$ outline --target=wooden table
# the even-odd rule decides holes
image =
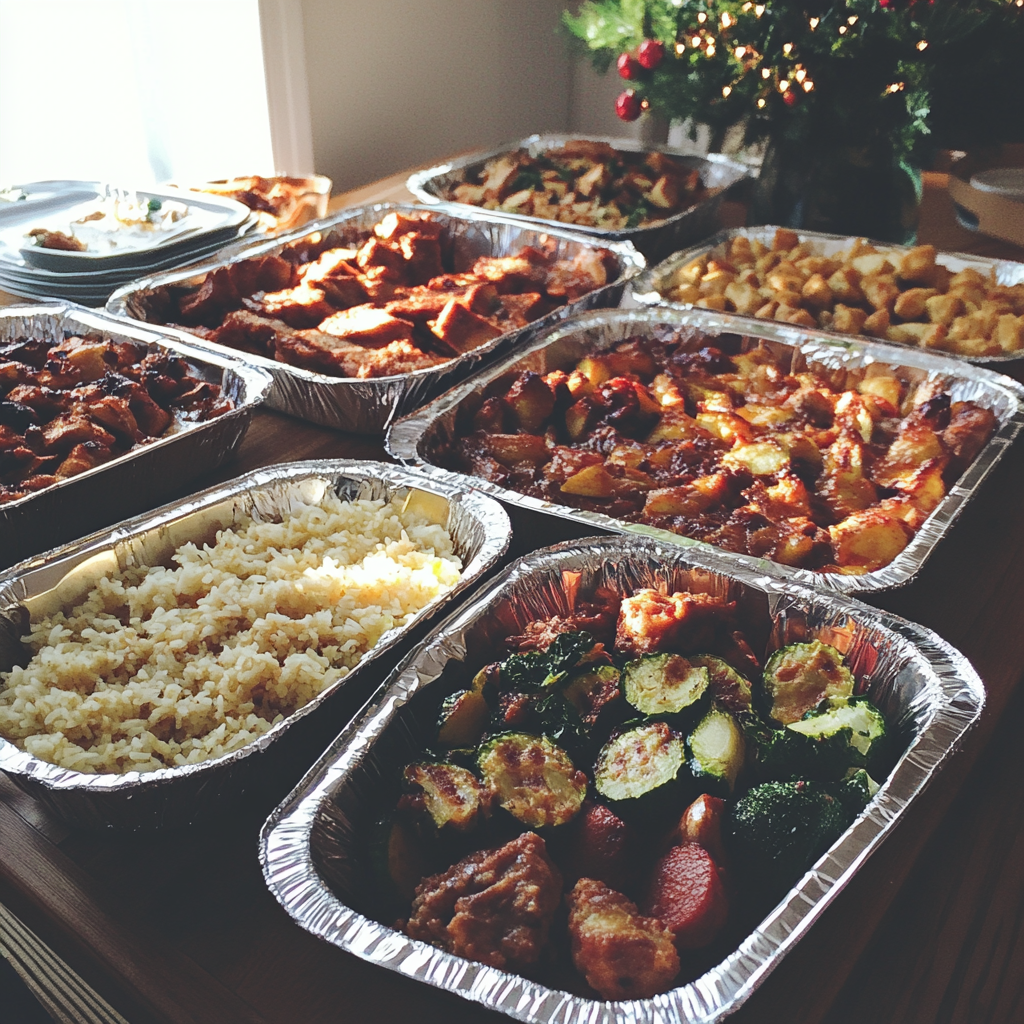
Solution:
[[[1007,1024],[1024,1020],[1024,747],[1024,687],[1019,689],[1024,653],[1024,444],[1014,446],[914,583],[872,602],[933,628],[969,656],[988,687],[983,719],[960,752],[802,941],[731,1021],[737,1024],[881,1024],[898,1021],[916,1024]],[[292,923],[263,886],[256,853],[259,818],[239,814],[216,825],[155,838],[85,833],[62,826],[5,778],[0,778],[0,898],[133,1024],[150,1021],[162,1024],[311,1024],[407,1021],[416,1024],[469,1024],[501,1019],[477,1006],[362,962],[308,935]],[[271,411],[258,412],[236,461],[197,487],[273,462],[320,457],[383,458],[380,441],[322,429]],[[944,248],[1024,260],[1024,250],[965,231],[955,224],[943,175],[926,174],[921,237]],[[407,197],[402,174],[335,199],[333,207]],[[540,542],[541,532],[516,537],[520,549]]]

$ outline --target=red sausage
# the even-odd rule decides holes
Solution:
[[[725,926],[728,916],[728,898],[716,865],[708,851],[696,843],[690,842],[673,848],[656,863],[642,908],[644,915],[658,918],[674,935],[677,948],[681,950],[702,948],[712,942]]]
[[[588,802],[574,824],[574,832],[567,851],[563,873],[567,884],[572,885],[579,877],[595,879],[618,891],[628,890],[634,851],[633,835],[628,825],[606,806]]]

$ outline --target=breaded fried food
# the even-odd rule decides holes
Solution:
[[[526,832],[500,848],[472,853],[444,872],[424,879],[418,887],[405,932],[412,938],[424,941],[456,955],[500,968],[524,967],[537,961],[546,942],[551,922],[560,900],[562,885],[561,875],[548,856],[544,840],[533,832]]]
[[[637,656],[669,649],[690,650],[709,646],[713,633],[715,620],[730,620],[736,603],[723,601],[710,595],[695,593],[678,593],[669,595],[650,589],[641,589],[622,601],[616,632],[616,649],[624,653]]]
[[[668,990],[679,971],[680,963],[671,932],[657,918],[643,917],[632,901],[598,881],[582,877],[567,898],[569,913],[568,925],[573,963],[589,983],[603,998],[612,1000],[646,998]]]

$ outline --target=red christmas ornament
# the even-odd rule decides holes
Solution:
[[[646,39],[640,45],[637,52],[637,60],[642,67],[648,70],[653,70],[661,63],[664,57],[665,49],[664,44],[658,40]]]
[[[618,58],[616,64],[620,77],[627,80],[636,79],[642,75],[643,69],[636,59],[628,53],[622,53]]]
[[[797,96],[794,90],[788,90],[783,95],[783,101],[790,107],[794,106],[797,101]]]
[[[634,121],[640,116],[641,110],[641,100],[634,90],[630,89],[621,93],[617,98],[615,102],[615,110],[618,117],[625,121]]]

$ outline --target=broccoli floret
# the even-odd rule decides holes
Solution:
[[[852,819],[851,811],[821,784],[808,781],[782,782],[774,781],[755,786],[731,808],[727,821],[726,834],[742,876],[774,900],[782,895],[844,831]]]
[[[855,817],[864,809],[877,793],[880,787],[864,769],[852,769],[843,780],[829,785],[828,789],[847,809],[851,817]]]

